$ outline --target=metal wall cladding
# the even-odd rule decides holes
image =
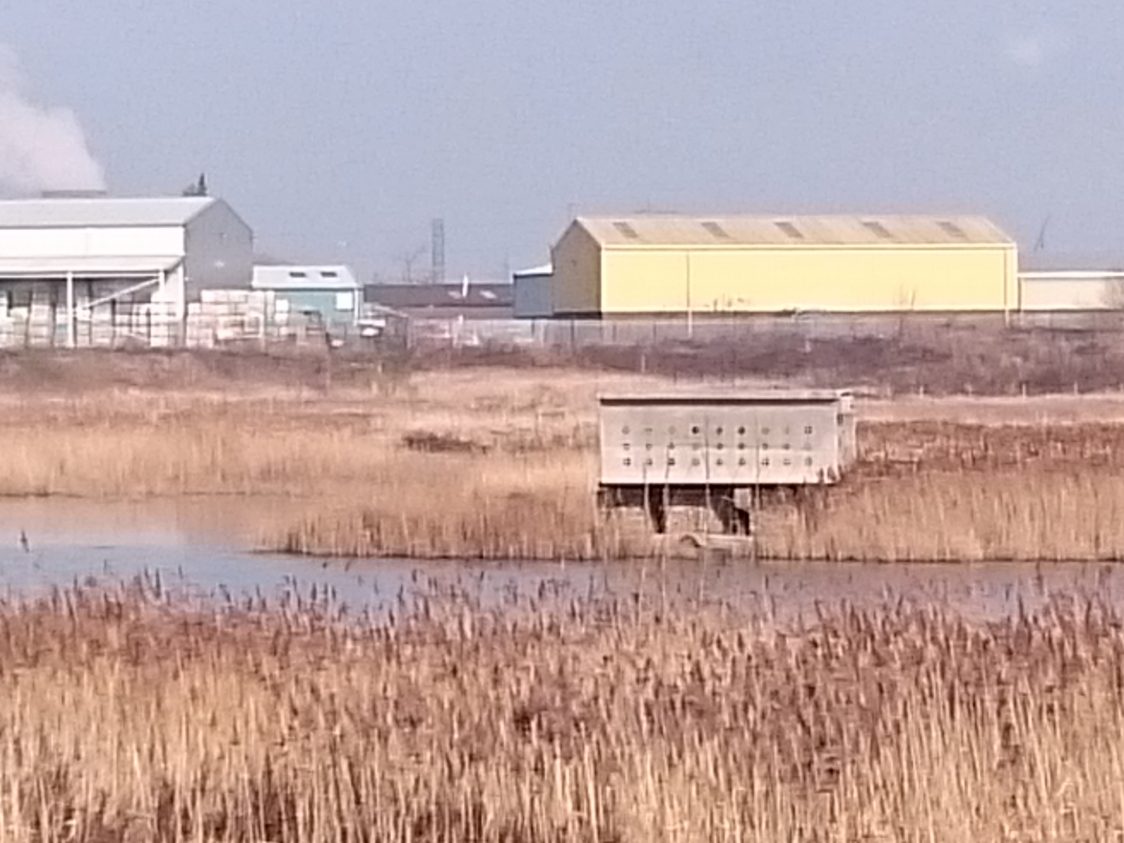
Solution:
[[[554,312],[552,292],[554,280],[552,275],[525,275],[514,277],[514,315],[517,319],[540,318],[551,318]]]
[[[781,404],[634,403],[601,405],[601,485],[744,486],[836,483],[848,460],[848,436],[853,437],[853,416],[843,412],[840,402]]]
[[[700,314],[782,314],[787,312],[890,313],[1009,312],[1018,309],[1017,246],[984,217],[855,216],[769,217],[682,217],[650,215],[625,218],[578,218],[552,249],[554,310],[562,317]]]

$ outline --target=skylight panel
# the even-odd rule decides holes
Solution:
[[[965,241],[969,238],[966,233],[960,226],[953,222],[944,220],[938,222],[939,227],[949,236],[957,240]]]
[[[617,221],[612,224],[625,238],[632,240],[639,240],[639,235],[633,226],[627,222],[621,221]]]
[[[717,239],[729,241],[731,238],[729,234],[718,222],[712,221],[704,221],[701,224],[704,229]]]
[[[880,222],[872,220],[866,220],[862,222],[863,226],[873,233],[879,238],[885,240],[892,241],[894,238],[890,231]]]
[[[800,240],[804,240],[805,236],[802,231],[795,226],[795,224],[789,221],[777,221],[775,224],[784,234],[793,239]]]

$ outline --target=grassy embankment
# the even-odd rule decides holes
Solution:
[[[1060,604],[1047,614],[974,628],[934,611],[901,607],[830,614],[812,630],[784,634],[705,606],[650,610],[641,605],[526,605],[490,615],[463,602],[433,602],[384,626],[337,621],[323,604],[198,610],[129,593],[112,595],[64,594],[35,605],[0,604],[0,824],[5,840],[518,841],[579,841],[976,840],[1107,840],[1124,833],[1124,709],[1121,705],[1124,643],[1121,620],[1094,606]]]
[[[264,546],[298,552],[346,555],[581,559],[658,553],[639,518],[602,522],[592,503],[596,467],[595,392],[626,378],[560,370],[469,370],[423,373],[387,388],[337,387],[329,394],[307,387],[202,384],[165,391],[117,387],[80,393],[10,395],[0,406],[0,436],[5,444],[0,494],[117,497],[203,495],[286,496],[299,504],[260,525]],[[1086,422],[1018,425],[878,421],[861,429],[862,462],[846,486],[816,506],[778,508],[766,515],[758,552],[780,558],[853,559],[1115,559],[1124,557],[1124,425]],[[673,527],[699,528],[680,519]]]

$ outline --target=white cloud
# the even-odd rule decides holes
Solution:
[[[84,132],[75,114],[70,109],[46,106],[31,99],[26,91],[26,82],[15,53],[0,43],[0,192],[14,191],[20,193],[59,189],[102,189],[105,183],[104,170],[89,150]]]

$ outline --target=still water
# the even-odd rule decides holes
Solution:
[[[34,596],[53,587],[94,581],[109,584],[158,573],[165,584],[202,596],[261,594],[267,598],[326,589],[353,608],[381,608],[403,596],[443,588],[459,590],[486,604],[501,604],[517,595],[548,595],[561,598],[630,597],[638,592],[658,599],[720,601],[738,609],[792,621],[841,604],[866,606],[897,598],[941,605],[974,619],[998,618],[1024,608],[1033,609],[1056,595],[1096,596],[1124,610],[1124,567],[1081,563],[906,564],[750,563],[739,561],[675,561],[664,563],[423,562],[408,560],[324,560],[254,552],[264,514],[281,512],[290,502],[217,498],[110,503],[54,498],[0,501],[0,594],[10,597]]]

